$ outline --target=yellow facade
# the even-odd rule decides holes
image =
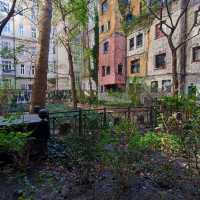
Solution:
[[[119,7],[118,0],[107,0],[108,4],[108,11],[104,13],[102,13],[102,4],[106,1],[104,0],[100,0],[99,7],[99,22],[100,36],[99,41],[101,42],[110,37],[113,33],[118,32],[122,32],[121,22],[122,18],[120,13],[119,11]],[[107,27],[108,23],[110,24],[110,27],[107,31]],[[101,27],[104,26],[104,32],[101,31]]]
[[[135,30],[133,29],[130,34],[127,38],[127,77],[145,77],[147,74],[148,54],[148,49],[150,40],[149,36],[150,36],[148,29],[148,27],[139,27],[137,26]],[[128,46],[129,42],[129,40],[134,33],[135,38],[140,32],[143,32],[143,45],[141,48],[137,48],[134,50],[129,52]],[[138,16],[141,14],[142,8],[142,1],[140,0],[132,0],[131,3],[131,7],[132,13],[134,16]],[[131,73],[131,62],[139,59],[140,61],[140,68],[139,73]]]

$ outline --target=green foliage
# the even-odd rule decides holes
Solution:
[[[130,34],[131,32],[132,31],[138,27],[147,27],[151,25],[151,21],[149,17],[149,13],[145,11],[146,12],[142,12],[141,15],[137,16],[133,16],[133,20],[129,21],[131,22],[125,22],[125,20],[122,24],[122,28],[126,34]]]
[[[138,106],[142,104],[141,101],[141,95],[145,93],[146,92],[148,92],[148,88],[146,84],[145,83],[143,78],[133,77],[134,78],[130,78],[130,80],[128,80],[132,83],[130,85],[129,83],[128,93],[129,97],[131,100],[131,104],[134,106]]]
[[[94,23],[95,21],[94,34],[95,32],[94,37],[94,39],[95,43],[92,50],[93,63],[94,67],[92,70],[92,77],[96,84],[97,86],[98,84],[98,74],[99,58],[99,18],[97,8],[95,11],[95,16]]]
[[[6,47],[5,48],[1,48],[0,52],[0,56],[6,59],[7,57],[7,59],[11,59],[12,58],[16,60],[17,63],[18,59],[17,56],[24,51],[25,51],[25,45],[18,45],[20,46],[16,46],[15,49]]]
[[[193,111],[197,104],[196,103],[196,98],[191,98],[187,96],[165,96],[161,98],[160,99],[159,101],[160,105],[164,108],[162,109],[168,110],[172,110],[176,111],[180,110],[185,111]]]
[[[31,134],[31,132],[27,132],[23,133],[21,132],[17,132],[11,131],[13,132],[8,132],[4,130],[1,130],[0,133],[0,150],[7,151],[14,151],[18,152],[22,151],[24,147],[26,144],[28,138]]]
[[[144,151],[145,150],[160,151],[171,154],[176,154],[181,152],[182,150],[182,143],[181,138],[175,135],[171,134],[161,133],[157,133],[151,132],[144,135],[145,136],[137,135],[132,139],[131,145],[130,143],[130,148],[137,149]]]
[[[3,112],[1,113],[6,114],[9,110],[9,105],[11,105],[14,101],[14,97],[16,96],[17,90],[9,89],[8,90],[5,86],[5,88],[1,88],[0,91],[0,112]]]
[[[189,121],[187,121],[184,125],[184,130],[182,135],[182,139],[184,144],[185,150],[186,155],[187,155],[189,165],[191,168],[192,161],[194,165],[194,167],[198,172],[200,175],[200,159],[199,161],[200,155],[200,111],[199,107],[198,110],[196,107],[196,111],[193,114]]]

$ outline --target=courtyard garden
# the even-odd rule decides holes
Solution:
[[[4,120],[4,124],[9,122],[9,126],[1,126],[0,137],[0,166],[1,170],[0,175],[0,192],[2,200],[7,199],[27,200],[52,199],[97,199],[101,200],[108,199],[127,199],[142,200],[146,199],[159,200],[186,200],[195,200],[200,198],[200,161],[199,152],[200,138],[199,131],[200,121],[199,106],[195,100],[181,97],[164,97],[159,100],[154,107],[149,108],[148,112],[142,107],[91,109],[82,109],[59,112],[58,111],[47,113],[46,119],[40,112],[41,121],[37,119],[31,126],[27,120],[23,123],[17,124],[15,120],[19,120],[20,115],[8,115]],[[48,147],[48,156],[43,156],[43,149],[37,141],[43,141],[37,136],[38,126],[43,130],[42,135],[46,131],[51,133],[47,143]],[[40,123],[48,119],[49,126],[45,128]]]

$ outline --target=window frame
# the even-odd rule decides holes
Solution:
[[[110,75],[111,73],[111,67],[109,66],[106,67],[106,72],[105,73],[106,75]]]
[[[143,33],[139,33],[136,37],[136,48],[139,48],[143,46],[143,40],[144,34]],[[141,36],[141,40],[138,40],[139,36]],[[138,41],[140,41],[139,45],[138,42]],[[140,45],[140,43],[141,43],[141,44]]]
[[[158,81],[151,81],[151,92],[153,93],[157,93],[158,92],[159,84],[158,86]],[[155,84],[154,88],[153,85],[153,84]],[[156,87],[155,88],[155,86],[156,86]]]
[[[104,54],[108,53],[109,49],[109,42],[107,41],[103,43],[103,50]],[[105,49],[105,47],[106,47],[106,48]]]
[[[132,51],[134,49],[135,45],[135,37],[133,37],[129,39],[129,51]]]
[[[101,7],[101,13],[104,14],[108,11],[108,0],[106,0],[102,2]]]
[[[135,59],[130,62],[131,66],[130,64],[130,73],[132,74],[136,74],[140,73],[140,59],[138,58],[139,59]],[[138,70],[133,70],[135,68]],[[136,64],[137,62],[138,66]]]
[[[117,69],[118,75],[123,75],[123,64],[121,62],[119,65],[118,63],[118,68]]]
[[[192,62],[200,62],[200,58],[198,59],[196,59],[195,54],[196,56],[195,52],[196,53],[195,51],[200,51],[200,46],[195,46],[197,47],[193,47],[192,50]]]
[[[168,80],[162,80],[162,92],[171,93],[172,89],[172,83],[171,79],[166,79]],[[164,83],[168,83],[166,82],[170,82],[170,85],[165,86]],[[165,87],[167,88],[166,91],[164,87]],[[171,88],[168,88],[169,86]]]
[[[167,68],[166,67],[166,53],[164,53],[166,52],[155,55],[155,65],[154,69],[158,70],[163,69]],[[163,65],[159,65],[158,67],[157,63],[158,65],[157,59],[160,55],[161,56],[164,55],[164,59],[165,63]]]

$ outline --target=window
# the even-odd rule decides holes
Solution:
[[[123,64],[118,64],[118,74],[121,75],[123,74]]]
[[[103,14],[108,11],[108,1],[107,0],[102,3],[102,9],[101,7],[102,11],[102,15]]]
[[[188,85],[188,96],[191,97],[195,97],[197,94],[197,88],[192,82],[189,87]]]
[[[166,67],[166,53],[161,53],[163,54],[156,55],[155,58],[155,68],[158,69],[162,69]]]
[[[134,46],[134,38],[130,38],[132,39],[129,39],[129,50],[133,50]]]
[[[171,80],[162,80],[162,91],[165,92],[170,93],[171,91]]]
[[[143,34],[139,34],[138,36],[137,34],[136,41],[136,46],[137,48],[142,46],[143,44]]]
[[[32,55],[36,55],[36,47],[32,47],[31,49],[31,53]]]
[[[32,85],[30,84],[28,84],[28,89],[31,90],[32,90]]]
[[[26,84],[21,84],[21,90],[26,90]]]
[[[195,21],[196,25],[200,25],[200,9],[196,11],[195,14]]]
[[[107,53],[109,48],[109,42],[105,42],[103,47],[104,49],[104,53]]]
[[[10,33],[10,23],[9,22],[4,26],[3,31],[5,33]]]
[[[32,66],[32,70],[31,68],[32,72],[32,75],[36,74],[35,73],[35,66]]]
[[[155,28],[155,39],[158,39],[164,36],[163,32],[160,30],[160,23],[156,25]]]
[[[101,32],[104,32],[104,25],[101,25]]]
[[[2,64],[3,72],[8,72],[12,71],[12,62],[10,61],[2,61]]]
[[[36,28],[32,27],[34,28],[31,28],[31,30],[32,38],[36,38]]]
[[[104,91],[104,86],[101,86],[101,90],[100,88],[102,94]]]
[[[4,2],[3,3],[4,0],[3,1],[1,0],[0,3],[0,11],[3,12],[8,12],[9,10],[9,4]]]
[[[21,75],[24,75],[25,71],[24,66],[25,65],[21,64]]]
[[[157,93],[158,91],[158,81],[152,81],[151,84],[151,92]]]
[[[107,29],[109,32],[111,25],[110,21],[109,20],[107,23]]]
[[[23,36],[24,32],[24,28],[22,24],[20,24],[19,27],[19,35],[22,36]]]
[[[54,43],[53,48],[53,54],[56,54],[56,48]]]
[[[140,60],[138,59],[136,60],[131,61],[131,74],[135,73],[139,73],[140,71]]]
[[[130,11],[125,17],[126,22],[129,23],[132,21],[133,17],[132,13]]]
[[[102,77],[106,76],[105,75],[105,66],[102,66]]]
[[[200,62],[200,46],[196,47],[194,47],[192,51],[193,51],[193,62]]]
[[[11,45],[10,42],[6,41],[2,41],[1,47],[4,49],[9,49]]]
[[[107,66],[106,69],[106,75],[110,75],[111,71],[110,66]]]

